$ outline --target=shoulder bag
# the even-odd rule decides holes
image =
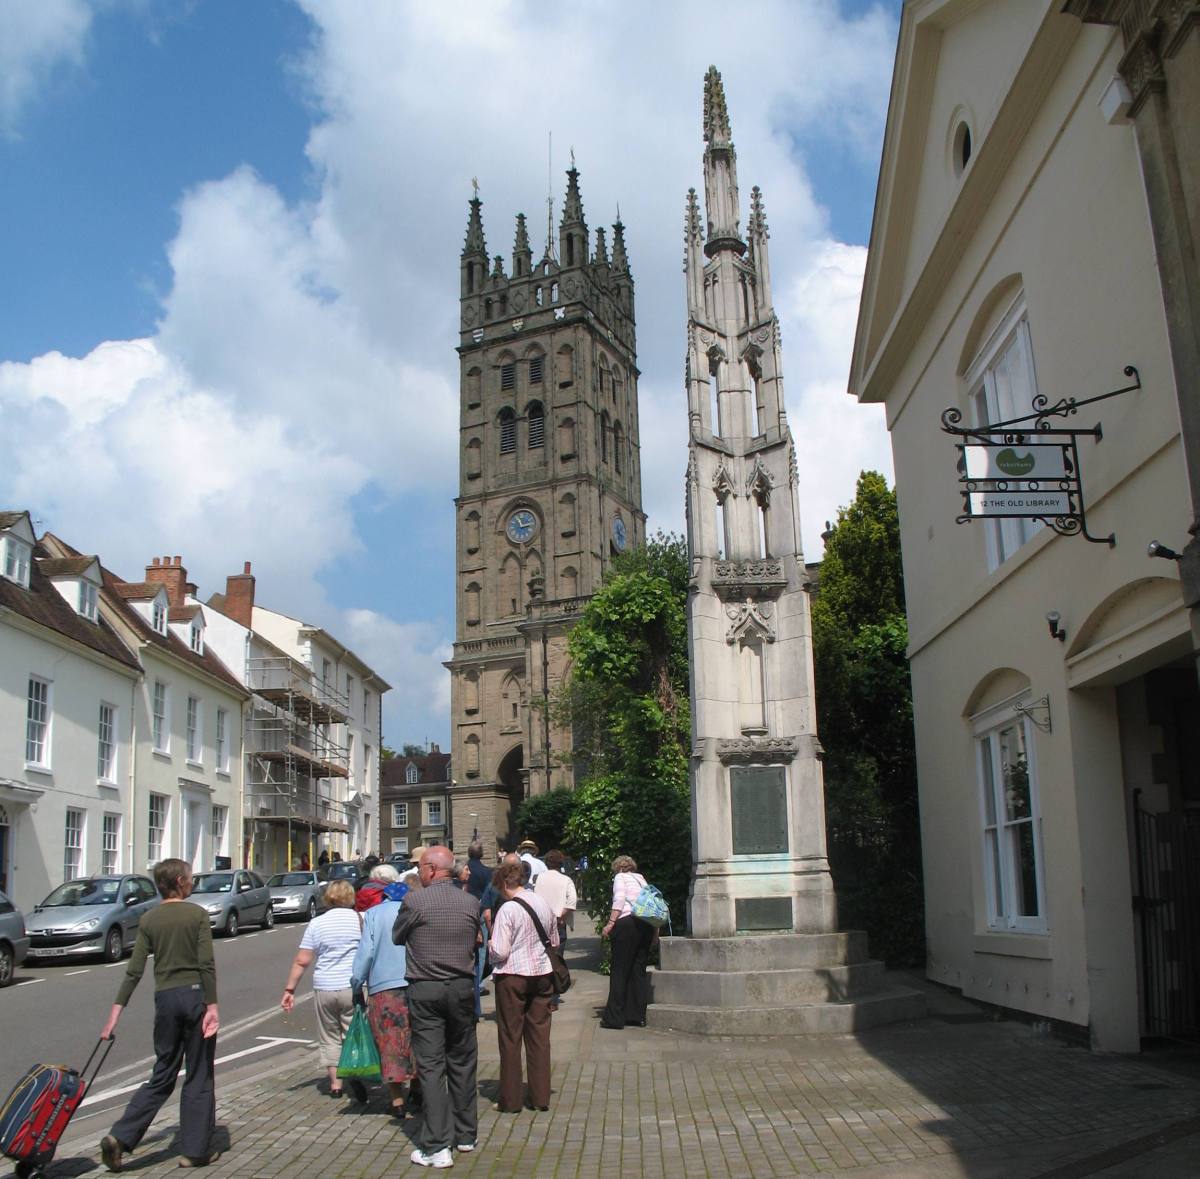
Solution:
[[[552,945],[538,916],[532,907],[518,896],[511,899],[517,902],[530,916],[551,965],[551,974],[554,993],[560,995],[566,993],[572,984],[570,972],[559,948]]]

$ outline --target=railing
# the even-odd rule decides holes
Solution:
[[[251,658],[247,663],[247,685],[251,690],[271,699],[291,695],[341,714],[339,720],[344,720],[349,711],[349,698],[329,682],[320,680],[303,663],[285,656]]]

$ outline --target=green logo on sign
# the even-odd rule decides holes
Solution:
[[[998,453],[995,460],[997,466],[1004,474],[1016,477],[1025,476],[1032,472],[1036,464],[1035,456],[1031,452],[1022,456],[1011,448],[1006,448]]]

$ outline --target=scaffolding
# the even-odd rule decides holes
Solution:
[[[349,701],[334,685],[320,680],[301,662],[282,655],[252,658],[247,661],[247,685],[254,695],[247,717],[245,733],[247,821],[274,824],[286,829],[285,863],[272,865],[275,870],[292,868],[296,846],[306,850],[311,862],[315,861],[317,835],[328,833],[346,833],[350,830],[346,786],[349,779],[349,751],[332,736],[337,726],[348,723]]]

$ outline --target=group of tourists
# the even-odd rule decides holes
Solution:
[[[578,895],[558,849],[541,859],[534,841],[527,840],[489,871],[480,844],[472,843],[464,864],[445,846],[420,848],[414,867],[402,876],[391,864],[377,864],[358,893],[348,880],[331,880],[324,892],[324,911],[308,923],[286,979],[280,1004],[285,1013],[294,1010],[297,987],[310,966],[320,1062],[327,1075],[329,1097],[370,1097],[362,1079],[338,1077],[343,1045],[356,1006],[364,1007],[379,1058],[379,1075],[397,1117],[418,1116],[410,1160],[421,1167],[452,1167],[455,1152],[473,1152],[477,1141],[477,1028],[483,979],[490,970],[494,989],[500,1072],[496,1111],[503,1114],[550,1109],[551,1021],[562,997],[556,992],[555,961],[572,925]],[[142,918],[134,951],[102,1035],[110,1037],[152,954],[155,974],[154,1070],[100,1146],[107,1169],[118,1172],[173,1089],[182,1063],[188,1067],[180,1104],[182,1166],[204,1166],[216,1161],[214,1062],[218,1016],[215,969],[208,915],[200,906],[171,904],[188,898],[192,885],[191,866],[182,860],[165,860],[155,868],[155,882],[164,903]],[[603,934],[611,939],[613,970],[601,1027],[644,1026],[648,995],[646,964],[657,930],[633,916],[633,904],[645,883],[630,856],[615,860],[612,906]]]

